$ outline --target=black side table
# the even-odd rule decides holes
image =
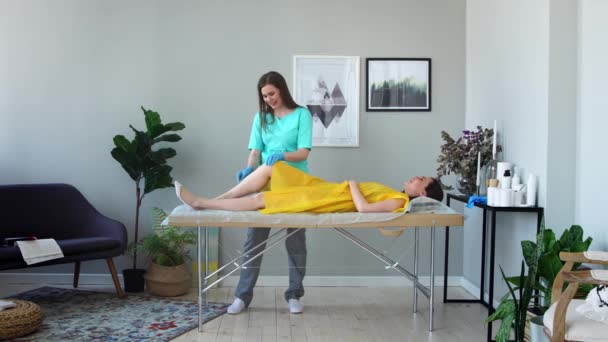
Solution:
[[[478,303],[483,305],[488,308],[488,316],[492,314],[495,310],[492,304],[494,292],[495,254],[496,212],[527,212],[536,213],[537,217],[537,225],[536,234],[540,231],[544,211],[544,207],[496,207],[483,204],[475,203],[475,207],[483,209],[482,232],[481,261],[481,267],[480,290],[479,299],[447,299],[447,290],[449,239],[449,227],[446,227],[445,234],[444,276],[444,282],[443,303]],[[490,227],[491,231],[490,236],[489,284],[488,285],[489,290],[488,302],[484,300],[485,284],[485,271],[487,228],[487,212],[490,211],[491,215]],[[460,194],[447,193],[446,204],[449,208],[451,199],[465,203],[468,203],[469,196]],[[492,322],[489,322],[487,329],[487,341],[492,341]]]

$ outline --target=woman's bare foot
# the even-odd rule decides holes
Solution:
[[[185,188],[182,184],[177,181],[174,182],[177,197],[186,205],[194,209],[201,209],[201,207],[196,205],[198,201],[199,203],[199,200],[204,200],[204,199],[193,194]]]

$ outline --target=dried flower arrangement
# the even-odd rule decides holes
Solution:
[[[445,131],[441,131],[441,136],[445,143],[441,147],[441,152],[437,160],[439,164],[437,171],[437,175],[440,179],[443,175],[455,174],[459,177],[458,182],[458,189],[465,194],[473,194],[476,190],[477,162],[478,152],[481,152],[481,165],[484,166],[492,160],[492,138],[494,133],[493,129],[487,128],[483,129],[481,126],[477,126],[477,131],[463,130],[463,136],[455,140]],[[454,188],[443,184],[443,189],[450,190]],[[502,146],[496,145],[497,153],[502,151]]]

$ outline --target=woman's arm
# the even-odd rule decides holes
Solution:
[[[293,162],[297,162],[305,160],[309,157],[310,150],[306,148],[300,148],[293,152],[284,152],[284,155],[285,161]]]
[[[251,149],[250,153],[247,160],[247,165],[251,167],[253,168],[251,169],[256,169],[260,162],[260,151],[256,149]]]
[[[353,180],[349,180],[349,185],[352,197],[356,208],[358,212],[364,213],[369,212],[391,212],[399,208],[403,207],[405,200],[403,199],[393,199],[385,200],[380,202],[372,203],[367,202],[360,190],[357,182]]]

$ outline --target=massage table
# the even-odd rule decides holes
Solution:
[[[433,331],[434,291],[434,268],[435,228],[452,226],[459,227],[463,226],[463,216],[440,202],[424,197],[420,197],[411,201],[406,211],[402,213],[341,213],[319,214],[306,213],[265,215],[255,211],[196,210],[184,205],[175,208],[163,223],[163,225],[198,228],[198,238],[197,255],[198,265],[202,265],[202,256],[201,247],[205,245],[205,273],[203,278],[201,267],[198,267],[198,280],[199,332],[203,331],[202,315],[203,301],[208,306],[207,291],[238,270],[247,266],[250,261],[256,259],[300,229],[333,229],[341,235],[386,264],[386,269],[390,268],[412,281],[414,286],[413,297],[413,312],[417,313],[417,298],[419,290],[429,301],[429,331]],[[246,251],[213,272],[209,273],[208,243],[209,239],[207,228],[213,227],[230,228],[268,227],[281,229],[270,235],[267,240],[251,249],[255,250],[264,243],[269,243],[265,249],[250,257],[247,261],[240,263],[250,251]],[[356,228],[380,228],[382,233],[388,236],[397,236],[407,228],[414,228],[414,269],[412,273],[348,231]],[[430,286],[426,287],[418,281],[418,249],[419,239],[418,228],[431,228],[430,255]],[[218,273],[229,267],[235,267],[220,276]],[[217,273],[219,277],[215,281],[208,283]],[[297,228],[290,232],[286,228]]]

